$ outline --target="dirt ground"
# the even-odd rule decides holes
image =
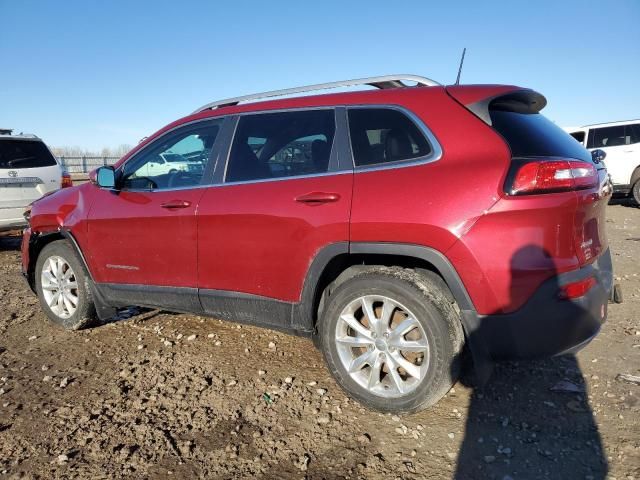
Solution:
[[[640,375],[640,210],[626,203],[609,206],[607,224],[617,277],[623,287],[625,303],[610,306],[609,318],[597,339],[576,356],[539,361],[501,364],[486,387],[478,390],[459,382],[437,406],[414,415],[400,417],[370,412],[348,398],[333,381],[311,341],[261,329],[196,316],[147,311],[82,332],[66,332],[50,324],[19,274],[19,240],[0,238],[0,478],[328,478],[461,478],[513,480],[541,478],[574,479],[640,479],[640,386],[616,379],[618,373]]]

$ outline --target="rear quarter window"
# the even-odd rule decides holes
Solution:
[[[581,131],[577,132],[574,132],[570,133],[571,136],[579,142],[579,143],[584,144],[585,134],[585,132]]]
[[[514,157],[560,157],[578,159],[591,162],[591,156],[589,152],[566,132],[542,115],[538,113],[521,113],[504,110],[491,109],[490,114],[492,126],[505,140],[509,146]]]
[[[56,165],[55,159],[43,142],[38,141],[18,140],[9,139],[7,140],[0,140],[0,169],[13,169],[34,168],[47,167]]]
[[[354,160],[356,167],[383,164],[420,158],[429,155],[432,151],[430,144],[417,126],[403,113],[397,110],[388,108],[350,108],[348,112],[349,130]]]

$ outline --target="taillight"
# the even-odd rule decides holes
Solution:
[[[516,161],[505,186],[505,192],[510,195],[521,195],[539,193],[547,193],[591,188],[598,185],[598,172],[592,164],[587,162],[574,160],[550,160],[538,159],[524,162]]]
[[[69,173],[63,173],[62,177],[61,188],[65,188],[72,187],[73,185],[72,179]]]
[[[588,277],[588,278],[575,282],[567,284],[561,287],[558,293],[558,297],[561,299],[566,300],[578,298],[584,296],[596,283],[596,279],[593,277]]]

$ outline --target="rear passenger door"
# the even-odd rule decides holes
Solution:
[[[198,214],[198,274],[201,302],[206,313],[223,317],[228,316],[248,322],[290,327],[292,303],[299,302],[305,277],[311,263],[320,250],[331,244],[341,245],[346,253],[348,239],[353,172],[349,157],[340,155],[340,145],[347,144],[346,131],[337,125],[344,122],[333,107],[316,109],[244,114],[239,116],[229,151],[225,172],[220,174],[219,184],[207,189],[200,203]]]
[[[434,171],[432,163],[441,157],[442,151],[434,136],[416,115],[404,108],[389,106],[348,107],[349,131],[355,166],[354,187],[350,238],[352,251],[357,247],[354,242],[386,242],[425,245],[444,251],[450,245],[442,243],[450,241],[437,226],[447,212],[442,210],[443,198],[453,198],[447,192],[456,187],[450,183],[455,172]]]

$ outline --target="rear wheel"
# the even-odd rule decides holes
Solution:
[[[39,299],[43,309],[49,318],[56,323],[67,329],[76,330],[88,326],[96,317],[95,308],[88,275],[73,249],[65,240],[53,242],[45,246],[38,257],[35,274],[36,288]]]
[[[640,205],[640,180],[637,180],[633,186],[632,188],[632,192],[631,192],[634,199],[637,204]]]
[[[320,338],[327,365],[339,384],[351,395],[370,408],[391,412],[410,412],[420,410],[436,403],[451,387],[457,378],[459,366],[459,357],[463,343],[463,334],[458,316],[441,285],[431,279],[412,270],[383,267],[374,267],[362,271],[338,286],[329,294],[320,325]]]

